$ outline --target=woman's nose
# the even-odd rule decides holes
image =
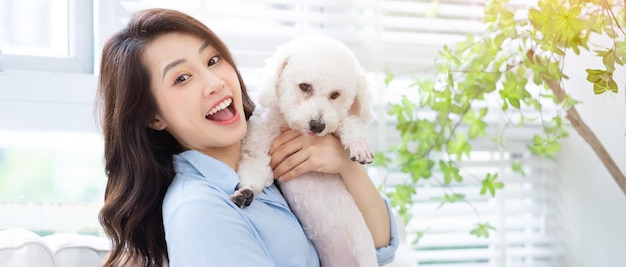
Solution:
[[[204,75],[205,76],[204,81],[205,79],[205,83],[203,89],[203,97],[207,97],[217,92],[222,89],[225,85],[225,83],[223,79],[210,71],[206,71]]]

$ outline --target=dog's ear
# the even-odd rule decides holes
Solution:
[[[258,97],[259,105],[270,108],[274,108],[278,107],[277,99],[278,95],[278,89],[282,73],[282,72],[288,63],[289,59],[287,55],[283,53],[279,53],[268,59],[267,63],[261,72],[262,78],[261,86]]]
[[[363,71],[361,71],[358,78],[357,83],[357,93],[352,105],[349,113],[357,116],[366,124],[370,122],[373,118],[373,114],[371,108],[371,102],[372,96],[370,90],[368,86],[367,80]]]

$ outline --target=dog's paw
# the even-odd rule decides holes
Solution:
[[[250,205],[254,198],[254,196],[253,192],[250,187],[251,186],[245,186],[238,188],[229,198],[234,204],[241,208],[245,207]]]
[[[374,153],[369,147],[366,142],[356,142],[349,145],[350,154],[351,160],[358,162],[361,164],[367,164],[371,163],[374,157]]]

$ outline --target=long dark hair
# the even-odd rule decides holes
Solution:
[[[154,120],[157,110],[156,102],[150,92],[150,74],[142,63],[141,57],[146,47],[157,37],[166,33],[175,32],[188,33],[208,41],[236,71],[240,82],[246,119],[251,115],[254,105],[247,93],[243,80],[227,47],[210,29],[196,19],[178,11],[163,9],[149,9],[135,13],[126,27],[108,39],[103,48],[97,98],[97,104],[103,129],[104,145],[105,170],[108,177],[104,204],[99,214],[99,220],[112,243],[112,248],[103,266],[162,266],[168,259],[162,216],[162,204],[164,196],[175,174],[172,159],[173,154],[181,152],[183,147],[166,131],[155,131],[147,126]]]

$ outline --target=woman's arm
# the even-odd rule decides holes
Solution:
[[[387,246],[390,241],[390,222],[389,213],[385,204],[380,194],[369,177],[364,167],[360,164],[352,161],[348,159],[340,173],[348,189],[364,217],[372,235],[376,248]]]
[[[379,248],[389,245],[391,240],[391,230],[389,212],[385,203],[367,173],[364,167],[357,163],[350,160],[349,151],[346,151],[338,138],[332,135],[313,138],[306,136],[295,130],[289,130],[282,133],[274,142],[270,150],[272,158],[270,163],[274,171],[275,176],[280,180],[288,180],[308,171],[314,171],[328,173],[339,173],[363,215],[374,240],[375,246]]]

